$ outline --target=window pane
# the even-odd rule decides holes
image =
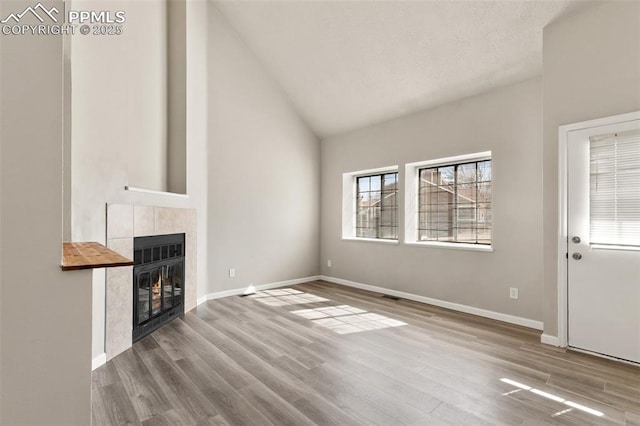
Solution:
[[[370,178],[368,177],[359,177],[358,180],[358,191],[361,192],[369,191],[370,189]]]
[[[478,183],[477,186],[477,201],[480,203],[490,203],[491,201],[491,183]]]
[[[423,169],[420,171],[421,187],[428,189],[432,188],[438,184],[437,179],[438,176],[437,169]],[[422,183],[427,184],[422,186]]]
[[[478,181],[481,182],[489,182],[492,180],[491,165],[491,160],[487,160],[487,161],[478,162],[477,165]]]
[[[380,191],[371,191],[370,194],[370,205],[378,205],[380,201],[381,194]]]
[[[455,166],[447,166],[438,168],[438,183],[442,185],[443,184],[455,184]]]
[[[386,191],[382,193],[382,198],[381,203],[384,209],[395,209],[396,205],[397,205],[396,196],[396,192],[394,191],[392,192]]]
[[[357,190],[356,237],[369,238],[397,239],[397,173],[386,173],[384,174],[372,175],[357,178]]]
[[[474,203],[477,201],[476,188],[477,190],[476,183],[468,183],[464,184],[458,184],[456,189],[457,199],[457,203],[460,204]]]
[[[592,244],[601,244],[635,246],[640,246],[640,131],[635,130],[590,138],[590,239]]]
[[[457,167],[457,183],[471,183],[476,181],[476,163],[470,163],[466,164],[462,164]]]
[[[370,179],[371,183],[371,187],[370,190],[375,191],[379,191],[381,188],[381,175],[376,175],[378,176],[371,176]]]
[[[388,189],[392,190],[396,188],[397,174],[398,173],[390,173],[392,174],[388,174],[384,175],[384,186],[387,190]]]
[[[419,173],[418,198],[418,240],[423,241],[439,241],[478,244],[491,244],[491,217],[490,213],[491,193],[491,160],[484,160],[477,162],[472,162],[421,169]]]

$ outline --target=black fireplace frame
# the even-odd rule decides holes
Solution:
[[[132,339],[134,343],[156,330],[176,317],[184,313],[185,273],[185,234],[167,234],[134,238],[134,264],[132,282],[133,280],[133,324]],[[164,305],[164,297],[160,297],[161,308],[159,313],[152,315],[152,306],[149,306],[149,318],[143,322],[139,323],[138,303],[139,299],[138,279],[145,273],[151,273],[160,269],[163,273],[171,267],[182,263],[180,282],[181,286],[180,296],[175,296],[175,288],[172,288],[172,306],[166,309]],[[152,286],[149,286],[149,299],[152,304]],[[164,295],[164,287],[159,290]]]

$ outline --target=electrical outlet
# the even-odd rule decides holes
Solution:
[[[235,268],[230,268],[229,271],[229,277],[231,278],[235,277],[235,272],[236,274]]]
[[[327,262],[327,265],[330,269],[332,266],[332,262],[330,258]]]
[[[518,299],[518,288],[510,288],[510,298],[513,299]]]

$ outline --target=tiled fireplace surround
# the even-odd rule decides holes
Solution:
[[[107,247],[133,260],[133,237],[181,233],[185,233],[186,244],[185,255],[185,313],[197,305],[196,283],[197,217],[195,209],[188,209],[118,204],[107,204]],[[133,266],[107,268],[106,277],[106,315],[105,348],[107,361],[132,346],[133,300]]]

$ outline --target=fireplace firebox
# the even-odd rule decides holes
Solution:
[[[133,326],[132,341],[136,342],[184,312],[184,286],[185,234],[162,235],[134,238],[133,298]]]

